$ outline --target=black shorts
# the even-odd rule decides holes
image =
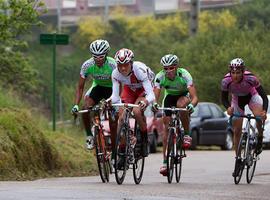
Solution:
[[[87,96],[93,99],[96,105],[97,104],[98,104],[100,100],[104,99],[108,99],[111,96],[112,92],[112,88],[110,87],[105,87],[97,85],[98,86],[93,87],[91,90],[86,93],[86,97]]]
[[[187,98],[189,94],[188,92],[180,95],[166,95],[163,101],[163,106],[166,107],[176,107],[178,99],[183,96],[187,96]],[[166,111],[168,110],[164,111],[165,115],[167,116],[171,116],[171,111]]]

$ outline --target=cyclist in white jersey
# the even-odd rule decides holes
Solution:
[[[152,82],[154,78],[154,74],[149,67],[147,67],[144,63],[137,61],[133,61],[134,54],[131,50],[124,48],[118,51],[115,56],[115,59],[117,63],[117,68],[113,71],[112,76],[112,80],[113,86],[111,99],[112,103],[121,103],[119,102],[137,104],[141,107],[139,108],[133,108],[133,112],[135,116],[135,118],[139,125],[142,136],[142,156],[146,157],[148,155],[147,144],[148,146],[147,129],[145,118],[146,117],[142,117],[144,111],[148,104],[155,100],[155,96],[153,90],[153,86]],[[119,122],[121,125],[122,117],[122,109],[119,109]],[[133,143],[136,143],[136,138],[133,138]],[[120,91],[122,92],[120,97]]]

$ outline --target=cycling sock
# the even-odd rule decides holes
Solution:
[[[167,164],[167,160],[163,160],[163,165],[166,166]]]
[[[190,131],[188,131],[184,130],[184,135],[190,135],[188,136],[192,135],[190,133]]]
[[[84,130],[86,131],[86,135],[89,136],[93,136],[91,129],[90,130],[88,129]]]

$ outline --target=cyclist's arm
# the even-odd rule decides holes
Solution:
[[[74,104],[77,105],[80,103],[82,96],[84,88],[85,82],[86,79],[81,77],[80,76],[79,82],[77,87],[75,96],[75,100]]]
[[[155,95],[153,89],[153,87],[150,81],[151,80],[146,79],[148,80],[143,81],[143,87],[146,93],[146,97],[145,97],[147,101],[147,104],[152,103],[155,99]]]
[[[221,100],[223,105],[227,110],[230,106],[230,103],[228,98],[229,94],[229,92],[227,91],[222,91],[221,94]]]
[[[120,92],[120,86],[121,86],[120,82],[113,77],[112,78],[112,85],[113,83],[112,90],[112,94],[110,98],[111,98],[112,103],[121,103]]]
[[[260,86],[256,88],[256,89],[258,93],[261,97],[263,100],[263,110],[266,111],[267,111],[268,107],[268,99],[266,94],[262,86],[260,84]]]
[[[154,87],[155,101],[158,102],[160,97],[161,89],[157,87]]]
[[[196,89],[194,85],[192,85],[188,87],[189,95],[190,93],[191,102],[190,102],[195,108],[196,104],[197,106],[198,100]]]

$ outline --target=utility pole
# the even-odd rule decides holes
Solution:
[[[194,36],[197,32],[198,28],[198,20],[200,9],[200,0],[191,0],[190,3],[190,36]]]
[[[58,33],[61,33],[61,14],[62,4],[62,0],[57,0],[57,27]]]
[[[109,0],[105,0],[105,4],[104,7],[105,5],[104,14],[104,22],[107,23],[109,19]]]

